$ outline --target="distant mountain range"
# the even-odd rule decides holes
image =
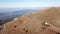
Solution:
[[[6,22],[10,21],[15,18],[21,17],[22,15],[27,14],[34,12],[38,10],[44,9],[45,8],[41,8],[37,9],[0,9],[0,25],[5,23]]]

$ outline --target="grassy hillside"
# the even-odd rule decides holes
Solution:
[[[3,25],[3,27],[6,27],[2,29],[6,30],[4,31],[2,30],[1,34],[57,34],[60,32],[60,28],[57,28],[60,27],[60,8],[53,8],[55,7],[51,8],[48,9],[35,12],[32,13],[27,15],[24,15],[21,17],[11,21]],[[44,23],[47,22],[53,25],[47,26],[49,27],[44,27],[42,23]],[[56,25],[57,27],[55,27]],[[54,27],[54,25],[55,25],[55,26]],[[4,33],[2,33],[2,32],[3,32]]]

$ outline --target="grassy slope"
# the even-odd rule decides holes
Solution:
[[[60,14],[59,10],[58,12],[59,8],[51,8],[49,9],[40,11],[32,13],[33,14],[26,15],[21,17],[16,20],[14,20],[5,24],[6,28],[6,32],[2,33],[5,34],[5,33],[8,34],[55,34],[57,33],[53,31],[52,33],[52,30],[48,29],[50,28],[44,27],[43,27],[42,23],[46,22],[47,21],[52,24],[58,26],[60,26],[59,23],[60,25]]]

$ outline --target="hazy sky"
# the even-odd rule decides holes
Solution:
[[[60,6],[60,0],[0,0],[0,8],[5,8],[9,7],[9,8],[13,7],[11,8],[18,8],[16,7],[20,8],[31,7],[52,7],[56,6],[56,7]]]

